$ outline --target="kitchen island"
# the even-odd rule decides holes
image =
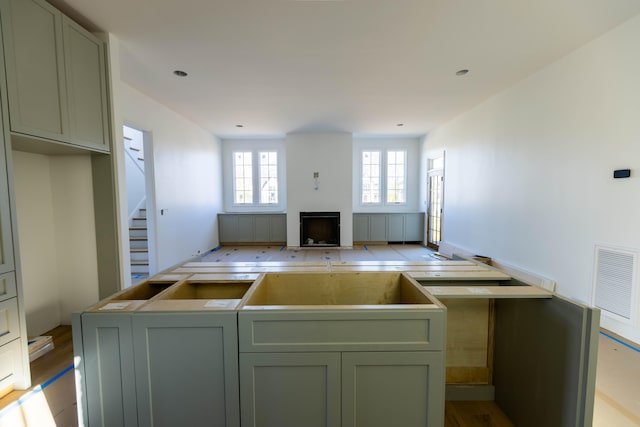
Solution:
[[[107,299],[74,316],[75,347],[80,377],[78,402],[87,425],[166,425],[289,426],[445,426],[445,401],[492,401],[517,425],[586,425],[592,415],[598,311],[566,300],[544,289],[527,285],[491,267],[467,260],[407,262],[295,262],[186,263]]]

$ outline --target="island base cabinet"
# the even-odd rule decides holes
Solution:
[[[136,344],[135,359],[138,414],[140,426],[217,426],[236,427],[240,426],[239,413],[237,326],[235,312],[217,314],[205,313],[188,313],[136,314],[133,318],[133,337]]]
[[[89,427],[114,426],[205,426],[240,427],[236,312],[213,313],[75,313],[72,317],[79,424]]]
[[[125,314],[93,313],[74,314],[72,319],[73,327],[77,394],[79,408],[79,419],[91,427],[98,426],[137,426],[137,421],[133,356],[133,344],[131,332],[131,316]]]
[[[340,353],[331,352],[327,353],[240,353],[241,406],[243,427],[268,427],[272,426],[285,427],[317,427],[340,426]]]
[[[442,352],[329,352],[325,353],[240,353],[240,367],[242,427],[267,427],[271,426],[288,427],[307,426],[316,427],[386,427],[392,425],[408,427],[442,426],[444,421],[444,384],[443,369],[444,357]]]
[[[444,363],[443,352],[355,352],[342,354],[342,427],[379,427],[396,426],[411,427],[442,426],[444,421],[444,381],[442,367]]]

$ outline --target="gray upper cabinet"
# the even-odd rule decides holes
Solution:
[[[32,0],[2,0],[1,6],[2,14],[2,31],[5,54],[11,131],[62,141],[67,130],[66,90],[64,78],[64,63],[58,47],[62,45],[62,16],[58,10],[44,1]]]
[[[65,17],[63,21],[63,30],[66,84],[69,110],[69,128],[70,142],[105,151],[109,151],[109,144],[105,56],[103,43],[74,22]]]
[[[106,74],[103,44],[88,32],[62,15],[60,11],[42,0],[0,0],[3,43],[5,55],[9,108],[10,126],[11,133],[42,138],[102,151],[109,151]]]

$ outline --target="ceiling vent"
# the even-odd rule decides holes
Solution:
[[[637,276],[636,271],[638,253],[609,247],[596,246],[595,272],[594,277],[595,282],[594,289],[593,305],[622,318],[621,320],[631,321],[637,304],[633,303],[637,297]]]

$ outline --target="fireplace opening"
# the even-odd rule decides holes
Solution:
[[[300,212],[300,247],[331,247],[340,246],[340,212]]]

